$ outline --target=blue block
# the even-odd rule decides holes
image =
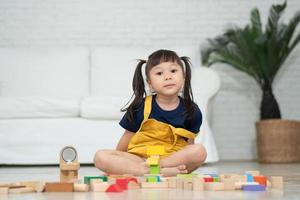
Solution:
[[[246,174],[247,178],[247,182],[254,182],[254,180],[253,175],[249,174]]]
[[[242,188],[243,191],[265,191],[266,190],[266,186],[262,185],[243,185]]]

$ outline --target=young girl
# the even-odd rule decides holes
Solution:
[[[194,102],[191,87],[191,69],[188,57],[179,57],[175,52],[167,50],[158,50],[150,55],[147,60],[140,60],[136,68],[132,84],[135,98],[126,110],[125,108],[126,113],[119,124],[125,129],[125,132],[119,141],[116,150],[100,150],[96,152],[94,159],[95,166],[104,172],[110,174],[124,174],[141,175],[149,173],[149,168],[146,163],[147,153],[146,155],[147,146],[152,145],[163,145],[165,148],[165,153],[160,160],[160,173],[164,176],[174,176],[180,173],[189,173],[198,168],[206,160],[206,149],[200,144],[194,144],[194,139],[199,131],[202,121],[202,115],[200,110]],[[152,93],[152,96],[146,96],[144,81],[142,73],[142,66],[146,63],[145,72],[147,82]]]

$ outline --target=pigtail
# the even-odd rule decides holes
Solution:
[[[183,62],[185,66],[185,81],[184,85],[183,94],[184,103],[186,110],[185,114],[186,114],[188,119],[191,119],[195,110],[193,96],[193,94],[191,86],[191,65],[190,61],[188,57],[182,56],[184,57],[180,57],[180,58]]]
[[[127,116],[130,122],[133,122],[134,114],[134,113],[139,106],[142,102],[144,97],[146,94],[143,76],[142,73],[142,67],[146,62],[146,60],[139,60],[138,64],[137,64],[133,79],[132,84],[133,94],[130,99],[122,109],[121,110],[122,112],[127,111]],[[134,99],[130,105],[126,108],[123,108],[126,107],[134,96]]]

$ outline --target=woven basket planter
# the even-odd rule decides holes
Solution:
[[[271,120],[266,120],[258,121],[256,124],[257,149],[259,162],[264,163],[287,163],[300,162],[300,121],[284,120],[273,119]]]

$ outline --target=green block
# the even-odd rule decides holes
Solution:
[[[159,177],[157,176],[148,176],[147,178],[147,182],[159,182]]]
[[[160,169],[158,165],[150,165],[150,174],[159,174],[160,173]]]
[[[213,182],[220,182],[220,178],[218,177],[213,177]]]
[[[108,180],[107,176],[84,176],[84,184],[90,184],[90,180],[93,179],[100,179],[104,182],[107,182]]]

